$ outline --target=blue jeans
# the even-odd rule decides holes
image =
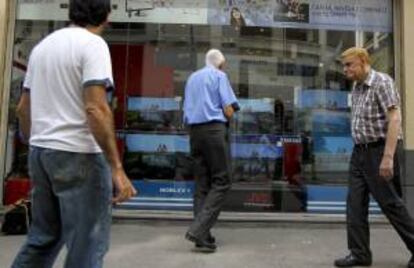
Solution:
[[[64,244],[68,250],[65,264],[65,268],[98,268],[103,266],[103,258],[109,247],[109,240],[111,220],[111,212],[112,182],[110,169],[103,154],[90,154],[74,153],[41,148],[31,146],[29,156],[29,170],[33,185],[32,194],[32,223],[25,243],[12,264],[12,268],[44,268],[51,267]]]

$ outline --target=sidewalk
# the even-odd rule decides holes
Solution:
[[[145,220],[123,220],[114,222],[112,230],[112,240],[111,249],[105,260],[105,267],[112,268],[202,268],[206,267],[225,268],[296,268],[331,267],[334,259],[346,253],[346,238],[345,225],[341,224],[289,223],[237,223],[221,221],[213,231],[218,241],[218,252],[211,254],[205,254],[192,251],[193,245],[183,238],[189,221]],[[410,256],[397,235],[389,225],[381,224],[373,224],[371,230],[371,241],[374,258],[373,267],[384,268],[405,268]],[[12,260],[25,236],[0,236],[0,267],[9,267]],[[62,267],[64,257],[64,253],[59,256],[56,267]]]

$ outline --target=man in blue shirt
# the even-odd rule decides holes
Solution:
[[[185,90],[184,111],[184,122],[189,128],[191,153],[194,163],[195,186],[194,201],[194,220],[187,232],[185,237],[196,244],[196,247],[203,251],[212,252],[216,250],[215,238],[211,235],[210,230],[214,225],[223,206],[225,197],[231,186],[231,162],[228,124],[235,111],[239,111],[239,105],[226,74],[222,71],[225,61],[223,54],[218,49],[210,49],[206,55],[206,66],[192,74],[188,79]]]

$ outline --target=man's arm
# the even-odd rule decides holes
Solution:
[[[121,162],[116,144],[116,139],[114,129],[113,117],[112,112],[107,101],[106,91],[104,86],[89,86],[84,89],[84,96],[86,113],[89,126],[92,133],[97,142],[103,151],[111,167],[112,171],[113,182],[117,192],[113,202],[118,203],[126,200],[136,194],[136,191],[125,173]]]
[[[386,179],[390,179],[393,177],[394,155],[395,153],[401,126],[401,113],[399,107],[393,107],[388,110],[387,116],[388,126],[386,141],[385,147],[380,168],[380,176]]]
[[[222,104],[222,107],[224,115],[228,120],[230,120],[235,112],[236,112],[241,109],[240,108],[229,80],[225,74],[223,73],[219,78],[219,92]]]
[[[30,113],[30,95],[29,91],[24,91],[20,98],[19,102],[16,109],[16,113],[19,120],[20,130],[23,137],[24,141],[28,141],[30,137],[31,122]]]

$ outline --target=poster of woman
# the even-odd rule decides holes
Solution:
[[[237,7],[233,7],[230,12],[230,25],[234,27],[237,31],[238,30],[242,27],[246,26],[246,23],[244,18],[241,12]]]
[[[208,0],[208,24],[231,25],[237,28],[245,26],[270,26],[273,22],[273,13],[272,8],[274,0]]]
[[[305,29],[354,30],[356,27],[361,30],[367,31],[392,32],[392,0],[371,0],[367,1],[345,0],[207,0],[207,23],[217,25],[231,25],[231,11],[233,7],[237,8],[240,12],[244,20],[247,27],[252,26],[257,27],[287,27]]]

